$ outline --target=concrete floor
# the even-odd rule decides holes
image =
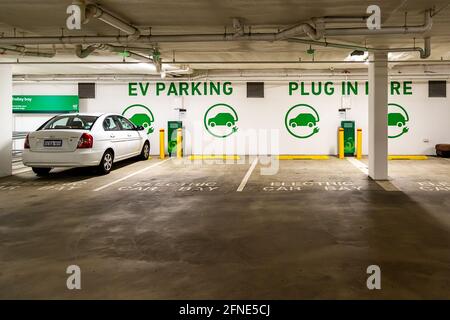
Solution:
[[[260,175],[266,165],[258,164],[242,192],[235,192],[253,161],[252,157],[239,164],[183,163],[170,160],[155,166],[160,160],[121,163],[109,176],[96,177],[88,170],[75,169],[55,172],[47,178],[37,178],[29,171],[0,181],[0,298],[64,298],[227,299],[258,299],[387,298],[414,299],[429,298],[450,299],[450,159],[432,159],[425,161],[390,161],[391,186],[381,185],[368,179],[366,175],[347,160],[281,161],[275,175]],[[373,264],[380,265],[382,274],[382,290],[369,291],[366,286],[366,268]],[[82,290],[69,291],[66,287],[66,267],[75,264],[82,269]]]

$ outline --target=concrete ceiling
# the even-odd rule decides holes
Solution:
[[[450,8],[448,0],[385,0],[381,1],[343,0],[198,0],[105,0],[95,2],[118,16],[138,27],[145,34],[194,34],[217,33],[232,32],[232,17],[240,17],[247,26],[251,26],[251,32],[273,32],[309,19],[313,17],[328,16],[363,16],[368,5],[377,4],[381,7],[383,26],[404,26],[406,11],[408,25],[423,24],[423,14],[426,9],[441,10],[433,19],[433,28],[428,34],[432,39],[432,51],[431,60],[450,59]],[[296,68],[300,69],[339,68],[362,67],[358,65],[323,63],[303,63],[281,64],[275,62],[286,61],[312,61],[313,57],[307,54],[308,45],[281,41],[269,42],[228,41],[223,42],[179,43],[158,43],[164,61],[188,62],[203,61],[204,63],[193,63],[189,66],[196,70],[209,69]],[[99,21],[93,20],[86,24],[81,31],[65,31],[66,9],[72,1],[58,0],[0,0],[0,31],[5,37],[23,36],[90,35],[119,35],[118,30]],[[93,64],[74,67],[67,65],[19,65],[15,67],[15,73],[67,73],[69,69],[73,73],[136,73],[151,72],[147,66],[127,66],[109,65],[108,68]],[[124,59],[116,54],[99,51],[85,59],[76,58],[73,45],[33,45],[28,48],[43,51],[56,49],[57,55],[53,59],[20,57],[20,61],[71,61],[84,62],[107,61],[119,62]],[[388,36],[350,36],[326,39],[329,41],[379,47],[394,47],[413,46],[414,35],[390,35]],[[315,47],[314,61],[344,61],[351,50]],[[419,60],[418,53],[397,54],[396,58],[402,60]],[[0,62],[16,61],[16,56],[0,56]],[[248,63],[234,64],[233,61],[267,61],[265,64]],[[421,36],[417,38],[416,45],[422,46]]]

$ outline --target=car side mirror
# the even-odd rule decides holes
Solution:
[[[137,126],[136,129],[138,131],[142,131],[146,129],[142,126]]]

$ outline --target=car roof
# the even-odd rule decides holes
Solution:
[[[120,114],[114,113],[102,113],[96,112],[98,113],[73,113],[59,114],[55,116],[96,116],[94,117],[110,116],[114,115],[115,116],[121,116]]]

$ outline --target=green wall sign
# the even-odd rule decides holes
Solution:
[[[289,96],[295,95],[306,96],[319,96],[324,95],[331,96],[337,94],[347,96],[363,94],[368,95],[369,93],[369,82],[367,81],[362,82],[354,81],[343,81],[336,83],[332,81],[312,81],[308,82],[302,81],[298,82],[292,81],[288,83],[288,92]],[[389,81],[389,91],[390,95],[413,95],[412,81]]]
[[[388,103],[388,132],[389,130],[388,137],[391,138],[398,138],[409,132],[408,124],[410,120],[409,115],[404,107],[400,106],[399,104],[393,103]]]
[[[149,108],[141,104],[135,104],[127,107],[122,113],[123,116],[127,118],[137,126],[141,126],[145,128],[148,134],[154,133],[154,128],[152,127],[153,121],[154,123],[154,118],[153,114]]]
[[[232,83],[228,81],[224,82],[212,82],[214,81],[206,82],[183,82],[156,82],[155,84],[154,93],[150,88],[150,83],[146,82],[133,82],[128,84],[128,96],[145,96],[149,95],[160,96],[212,96],[231,95],[233,92],[233,88]]]
[[[311,106],[306,104],[297,104],[288,110],[285,116],[285,124],[286,128],[291,135],[297,138],[302,139],[306,139],[318,133],[319,131],[318,123],[320,119],[318,112]]]
[[[215,137],[221,138],[225,138],[238,131],[237,123],[239,119],[237,113],[234,108],[228,105],[223,103],[219,103],[209,107],[204,116],[204,125],[209,134]]]
[[[64,113],[79,112],[79,97],[72,95],[60,95],[56,96],[44,95],[14,95],[13,98],[13,113]]]

